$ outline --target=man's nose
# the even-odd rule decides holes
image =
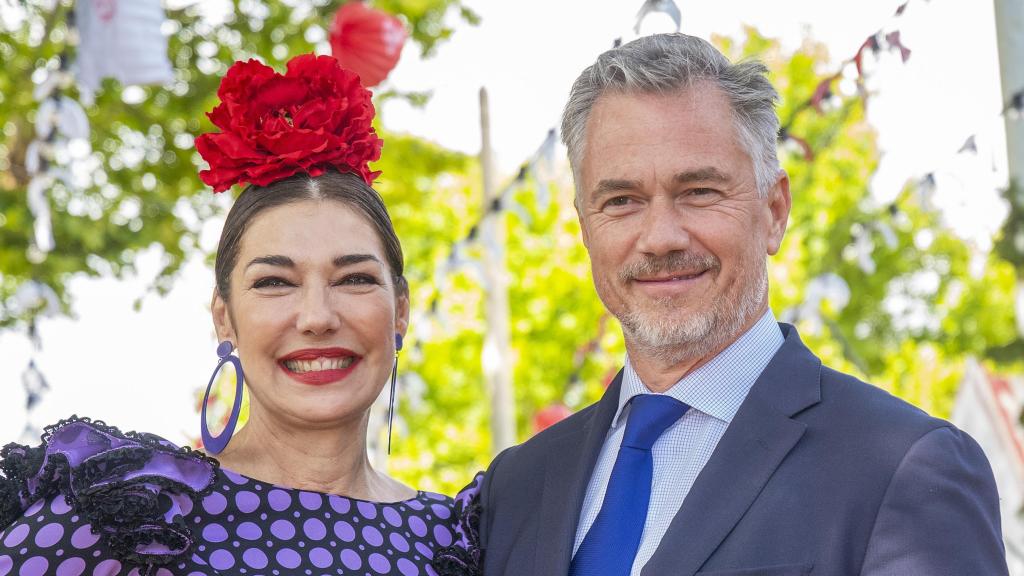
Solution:
[[[687,250],[690,246],[690,237],[685,225],[683,217],[675,208],[671,200],[662,198],[655,198],[646,208],[645,218],[640,222],[642,229],[639,234],[637,244],[638,250],[644,253],[659,256],[674,252]]]

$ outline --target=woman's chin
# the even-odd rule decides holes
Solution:
[[[283,411],[289,414],[293,420],[311,429],[331,428],[361,422],[369,410],[376,396],[360,401],[362,394],[357,398],[350,394],[337,394],[333,396],[325,395],[319,398],[293,399],[286,407],[282,407]]]

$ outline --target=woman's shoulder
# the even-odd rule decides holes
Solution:
[[[482,550],[480,544],[480,516],[481,512],[480,489],[484,474],[481,472],[476,474],[472,481],[453,498],[452,503],[454,514],[454,525],[455,537],[450,545],[438,551],[433,558],[432,566],[439,576],[482,576]]]
[[[100,421],[73,417],[47,427],[38,446],[7,444],[0,452],[0,528],[5,535],[0,541],[0,551],[14,550],[27,561],[45,557],[61,538],[70,538],[74,549],[103,546],[116,561],[139,567],[165,565],[189,556],[196,539],[181,517],[211,491],[218,474],[217,461],[199,452],[178,446],[154,434],[121,431]]]

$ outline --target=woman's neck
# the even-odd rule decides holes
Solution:
[[[367,418],[363,418],[334,427],[318,429],[288,424],[262,415],[258,412],[250,412],[249,423],[235,434],[227,448],[217,457],[225,468],[269,483],[306,490],[342,495],[367,501],[391,502],[415,497],[415,491],[374,470],[369,461],[366,448]]]

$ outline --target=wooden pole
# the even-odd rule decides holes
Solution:
[[[1013,95],[1024,88],[1024,0],[995,0],[995,14],[998,50],[999,54],[1003,104],[1009,103]],[[1004,112],[1009,183],[1015,187],[1016,197],[1011,198],[1011,202],[1024,203],[1024,114],[1008,111]],[[1018,275],[1015,298],[1016,325],[1020,335],[1024,337],[1024,276]]]
[[[1013,95],[1024,88],[1024,3],[1019,0],[995,0],[995,16],[1000,66],[1003,103],[1007,103]],[[1024,119],[1020,114],[1006,113],[1004,119],[1006,133],[1009,175],[1011,181],[1015,181],[1018,186],[1024,186]]]
[[[500,193],[497,189],[490,130],[488,96],[486,88],[481,88],[479,93],[482,142],[480,156],[483,175],[484,209],[486,213],[481,223],[480,238],[484,250],[483,271],[486,295],[485,300],[485,316],[486,328],[482,357],[482,367],[490,399],[491,413],[492,453],[495,454],[516,443],[515,403],[511,356],[511,337],[505,255],[506,237],[504,211],[500,209]]]

